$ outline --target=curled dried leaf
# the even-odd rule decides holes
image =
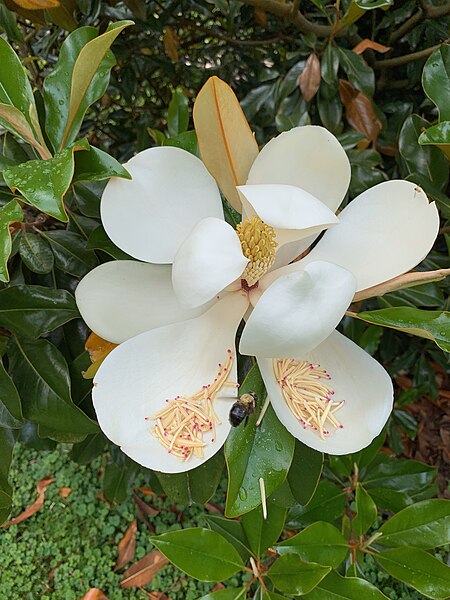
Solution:
[[[108,600],[107,596],[103,593],[103,591],[98,588],[92,588],[79,600]]]
[[[114,569],[115,571],[120,569],[134,558],[136,542],[137,522],[135,518],[129,526],[121,540],[119,541],[118,548],[118,556],[116,564]]]
[[[153,550],[126,570],[120,585],[123,588],[140,587],[148,584],[161,569],[169,563],[168,559],[158,550]]]
[[[365,50],[370,49],[376,51],[380,53],[385,53],[392,49],[391,47],[385,46],[367,38],[362,40],[353,48],[353,52],[357,54],[362,54]]]
[[[42,507],[44,503],[45,496],[45,492],[48,487],[53,481],[53,478],[46,478],[42,479],[37,483],[36,487],[38,494],[38,498],[21,513],[16,517],[4,523],[1,527],[5,527],[17,524],[27,519],[37,513]]]
[[[299,77],[299,86],[302,94],[306,101],[310,101],[316,94],[320,86],[321,76],[320,63],[319,59],[315,53],[311,53],[306,62],[305,67]]]

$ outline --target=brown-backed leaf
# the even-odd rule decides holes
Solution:
[[[38,498],[20,514],[16,517],[4,523],[1,527],[5,527],[17,524],[27,519],[32,516],[40,510],[44,504],[45,492],[48,486],[53,482],[53,478],[45,478],[37,482],[36,488],[38,493]]]
[[[102,338],[95,333],[91,333],[85,344],[85,348],[88,352],[92,364],[83,374],[83,378],[88,379],[92,379],[103,361],[106,357],[117,345]]]
[[[59,0],[15,0],[15,3],[22,8],[28,10],[40,10],[52,8],[59,6],[60,4]]]
[[[251,166],[258,153],[258,146],[237,98],[232,89],[222,80],[214,76],[209,78],[198,94],[193,111],[194,124],[197,135],[200,154],[205,165],[218,184],[230,204],[241,213],[242,209],[236,186],[246,183]]]
[[[353,302],[358,302],[368,298],[379,296],[383,296],[384,294],[432,282],[439,281],[450,275],[450,269],[438,269],[438,270],[422,272],[412,272],[404,274],[372,287],[361,290],[354,295]]]
[[[62,499],[66,499],[72,492],[73,490],[69,487],[63,487],[59,489],[58,492]]]
[[[320,63],[319,59],[315,53],[311,53],[308,58],[298,81],[301,92],[306,101],[310,101],[316,94],[320,86],[321,76]]]
[[[255,7],[254,12],[254,18],[256,23],[262,27],[266,27],[268,22],[267,13],[264,9],[259,7]]]
[[[108,600],[108,598],[103,592],[103,591],[98,588],[92,588],[79,600]]]
[[[384,53],[392,49],[391,47],[385,46],[367,38],[362,40],[353,48],[353,52],[357,54],[362,54],[365,50],[370,49],[376,51],[380,53]]]
[[[382,128],[382,125],[375,113],[371,101],[367,95],[355,88],[352,84],[345,80],[339,80],[339,93],[343,106],[344,104],[346,118],[350,126],[362,134],[374,145]]]
[[[161,569],[169,563],[168,559],[158,550],[152,550],[152,551],[139,560],[126,570],[120,585],[123,588],[139,587],[148,584]]]
[[[166,54],[172,61],[177,62],[179,58],[178,48],[180,44],[178,36],[174,29],[168,26],[164,28],[163,37],[163,41],[164,49]]]
[[[135,518],[129,526],[121,540],[119,541],[118,548],[118,556],[116,564],[114,569],[115,571],[120,569],[134,558],[136,542],[137,522]]]

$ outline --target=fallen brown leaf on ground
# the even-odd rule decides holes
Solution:
[[[157,516],[160,512],[161,511],[157,509],[143,501],[136,493],[133,493],[133,497],[135,502],[142,512],[147,515],[152,517]]]
[[[384,53],[392,49],[391,47],[385,46],[367,38],[362,40],[353,48],[353,52],[357,54],[362,54],[365,50],[370,49],[382,53]]]
[[[124,565],[133,560],[135,553],[136,540],[137,522],[135,518],[127,529],[123,537],[119,542],[118,547],[118,556],[114,571],[121,569]]]
[[[306,62],[305,67],[299,77],[299,86],[303,96],[306,101],[310,101],[316,94],[319,88],[321,79],[320,66],[320,61],[315,53],[311,53]]]
[[[92,588],[79,600],[108,600],[107,596],[103,593],[103,591],[98,588]]]
[[[162,553],[157,550],[153,550],[126,570],[120,585],[123,588],[138,587],[148,584],[161,569],[168,564],[168,560]]]
[[[42,507],[44,503],[45,492],[48,486],[53,482],[53,478],[44,478],[37,483],[36,487],[38,494],[38,498],[20,514],[16,517],[4,523],[1,527],[6,527],[12,525],[17,524],[27,519],[39,511]]]
[[[152,600],[170,600],[170,599],[165,593],[157,591],[153,591],[155,592],[146,592],[148,598]]]
[[[220,582],[219,582],[215,584],[211,591],[213,592],[218,591],[225,589],[225,586]]]
[[[155,496],[155,492],[150,488],[145,486],[142,486],[138,488],[138,491],[142,493],[144,495],[152,497]]]
[[[71,488],[67,487],[63,487],[58,490],[58,491],[61,497],[61,498],[65,499],[71,494],[73,490]]]

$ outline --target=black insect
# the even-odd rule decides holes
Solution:
[[[243,394],[232,406],[230,410],[229,417],[229,421],[232,426],[235,427],[239,426],[245,418],[245,426],[247,425],[249,417],[255,410],[257,400],[257,396],[252,392],[248,392],[250,393]]]

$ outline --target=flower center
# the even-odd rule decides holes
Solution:
[[[332,401],[331,396],[335,394],[333,389],[322,380],[331,381],[331,376],[319,365],[315,365],[305,361],[299,361],[291,359],[274,359],[273,364],[274,372],[278,383],[281,388],[283,396],[289,408],[305,429],[309,427],[318,433],[323,440],[330,432],[328,427],[339,428],[344,428],[336,418],[334,413],[342,407],[345,401]]]
[[[178,396],[173,400],[166,399],[167,406],[146,419],[156,421],[151,432],[169,452],[181,460],[188,461],[192,456],[203,457],[206,444],[203,440],[203,434],[212,431],[212,443],[216,437],[215,426],[222,423],[213,408],[212,403],[217,395],[223,387],[238,387],[237,383],[227,381],[230,374],[233,361],[232,349],[228,349],[225,364],[218,364],[218,372],[213,382],[204,386],[190,397]]]
[[[277,245],[275,238],[276,234],[273,228],[267,225],[257,216],[253,216],[250,220],[247,218],[237,225],[237,233],[240,240],[243,253],[250,261],[243,273],[242,278],[246,282],[248,287],[254,286],[273,264],[275,260],[275,249]]]

